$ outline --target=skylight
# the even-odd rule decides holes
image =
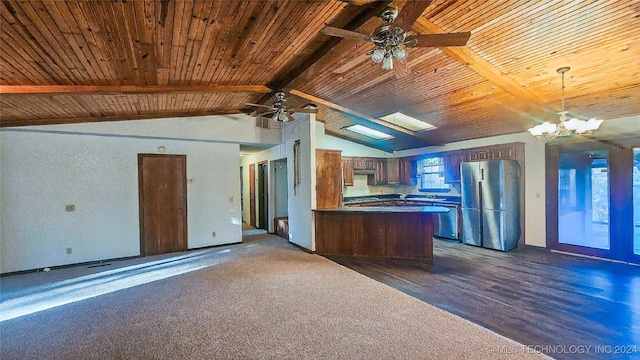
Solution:
[[[405,128],[414,131],[432,130],[437,128],[435,126],[402,113],[397,112],[385,116],[380,118],[385,121]]]
[[[393,138],[393,136],[389,134],[369,128],[365,126],[361,125],[354,125],[343,128],[345,129],[359,134],[373,138],[377,140],[384,140]]]

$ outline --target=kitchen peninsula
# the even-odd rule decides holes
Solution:
[[[323,255],[359,256],[421,259],[433,260],[433,223],[434,214],[449,212],[447,208],[439,206],[372,206],[370,207],[345,207],[315,210],[316,253]]]

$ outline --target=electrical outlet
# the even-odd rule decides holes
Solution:
[[[66,254],[72,254],[72,249],[71,247],[67,247],[66,250]]]
[[[65,209],[67,212],[71,212],[75,211],[75,205],[73,204],[69,204],[65,206]]]
[[[234,202],[234,197],[232,196],[230,197],[229,198],[229,202],[232,203]]]
[[[216,233],[214,230],[212,233],[212,237],[216,237]]]

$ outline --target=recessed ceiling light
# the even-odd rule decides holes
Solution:
[[[389,134],[369,128],[365,126],[361,125],[351,125],[353,126],[344,127],[343,129],[347,130],[379,140],[384,140],[393,138],[393,136]]]
[[[437,128],[435,126],[407,115],[399,112],[397,112],[385,116],[380,118],[385,121],[405,128],[414,131],[419,131],[432,130]]]

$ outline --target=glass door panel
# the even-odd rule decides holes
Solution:
[[[633,205],[633,253],[636,255],[640,255],[640,148],[633,148],[633,167],[632,171]]]
[[[608,150],[598,151],[570,152],[559,154],[558,181],[558,243],[606,250],[610,250],[609,223],[609,181]]]

